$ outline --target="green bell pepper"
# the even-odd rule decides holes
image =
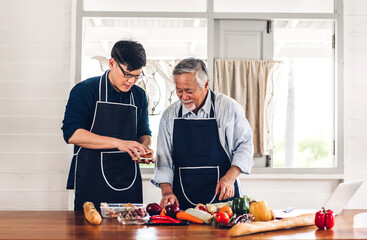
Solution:
[[[247,213],[249,213],[249,206],[250,198],[246,197],[243,197],[235,198],[232,203],[232,207],[233,213],[237,215],[238,216]]]

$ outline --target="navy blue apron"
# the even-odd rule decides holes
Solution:
[[[175,170],[174,172],[173,191],[178,199],[180,205],[180,209],[184,210],[191,207],[195,207],[199,203],[205,204],[219,202],[218,198],[219,194],[215,196],[215,189],[218,182],[226,173],[231,168],[231,163],[227,155],[220,142],[217,122],[214,116],[214,105],[215,97],[214,93],[210,91],[211,95],[212,104],[210,112],[210,118],[202,119],[182,118],[182,104],[177,117],[174,121],[173,138],[173,162]],[[234,186],[235,190],[234,197],[224,200],[227,201],[239,196],[238,184],[236,179]]]
[[[95,149],[80,148],[74,156],[75,162],[74,166],[75,174],[72,174],[73,168],[73,162],[70,170],[68,182],[69,188],[74,175],[75,196],[74,207],[75,211],[81,209],[85,201],[92,201],[98,209],[101,202],[116,203],[142,203],[143,199],[142,194],[142,181],[140,171],[139,164],[132,160],[129,154],[115,149],[109,149],[105,150]],[[137,140],[137,109],[133,104],[133,97],[131,92],[131,103],[127,104],[108,102],[107,89],[107,81],[108,71],[100,78],[99,93],[99,101],[97,101],[95,111],[91,132],[99,135],[112,137],[124,140]]]

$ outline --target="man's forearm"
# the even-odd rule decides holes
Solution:
[[[118,139],[111,137],[109,137],[98,135],[84,129],[77,129],[74,133],[69,139],[68,143],[77,145],[81,147],[92,149],[111,149],[116,148],[118,140]]]
[[[166,196],[168,194],[173,193],[172,186],[170,183],[161,183],[160,186],[162,194],[162,196]]]
[[[138,142],[142,144],[149,149],[150,149],[151,143],[151,136],[147,135],[143,135],[139,137]]]
[[[162,193],[161,206],[163,208],[169,204],[174,204],[179,205],[178,199],[177,198],[173,192],[172,187],[173,186],[169,183],[161,183],[160,185]]]
[[[236,179],[241,173],[241,171],[237,166],[233,165],[231,167],[223,177],[224,178],[234,182]]]

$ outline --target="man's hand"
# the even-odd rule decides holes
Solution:
[[[234,184],[236,179],[239,175],[241,172],[241,171],[237,166],[233,165],[227,172],[219,181],[217,184],[215,194],[216,195],[220,194],[218,199],[221,201],[232,197],[234,196]]]
[[[234,180],[231,179],[225,176],[223,176],[219,181],[216,186],[215,196],[216,195],[220,194],[218,199],[221,201],[230,198],[234,196]]]
[[[178,199],[177,198],[173,192],[172,187],[170,183],[161,183],[160,185],[162,192],[162,197],[160,205],[162,208],[166,208],[164,207],[169,204],[174,204],[179,205]]]
[[[144,154],[148,152],[147,146],[136,141],[128,141],[106,136],[99,135],[86,130],[81,128],[76,130],[70,138],[69,137],[68,143],[77,145],[81,147],[92,149],[117,149],[121,151],[126,152],[133,158],[136,156],[139,156],[139,152]],[[145,142],[149,142],[149,138],[145,136]]]
[[[135,141],[128,141],[124,140],[116,139],[115,146],[117,149],[121,151],[126,152],[133,158],[139,157],[140,156],[139,152],[144,154],[148,152],[148,150],[144,145],[139,143]]]
[[[175,204],[179,206],[179,203],[177,198],[173,192],[169,192],[171,193],[167,193],[164,195],[162,197],[160,205],[163,209],[164,208],[168,205],[171,204]]]
[[[147,154],[151,154],[152,157],[151,158],[149,157],[151,159],[144,159],[143,160],[144,156],[141,156],[133,158],[133,160],[139,162],[137,163],[148,164],[153,163],[155,162],[154,151],[155,150],[149,149]]]
[[[152,160],[149,162],[154,163],[155,163],[155,160],[154,151],[150,149],[153,153]]]
[[[155,162],[154,153],[154,152],[151,148],[150,150],[151,142],[151,136],[149,135],[143,135],[138,138],[138,142],[144,145],[148,151],[144,154],[151,154],[152,156],[152,160],[144,159],[139,158],[145,156],[138,156],[134,158],[132,159],[135,160],[139,163],[148,164],[153,163]]]

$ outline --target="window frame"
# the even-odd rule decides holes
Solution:
[[[72,85],[81,81],[82,38],[83,18],[88,17],[115,17],[138,18],[203,18],[207,20],[207,53],[208,71],[210,79],[213,79],[214,44],[215,28],[214,21],[224,19],[253,20],[267,20],[298,19],[305,20],[318,19],[331,20],[335,21],[335,69],[334,92],[334,155],[337,166],[333,168],[288,168],[254,167],[251,174],[301,174],[305,175],[314,174],[344,174],[344,111],[343,64],[343,58],[344,54],[343,47],[343,31],[344,27],[343,18],[343,0],[334,0],[334,13],[288,13],[268,12],[264,13],[244,12],[239,13],[221,12],[214,12],[214,1],[207,0],[206,12],[138,12],[116,11],[84,11],[83,6],[83,0],[73,0],[72,12],[74,12],[73,16],[72,27],[74,35],[72,33],[72,44],[71,48],[72,52],[71,78],[75,80],[71,82]],[[153,168],[142,168],[142,173],[147,176],[153,174]],[[209,87],[213,87],[212,80]]]

